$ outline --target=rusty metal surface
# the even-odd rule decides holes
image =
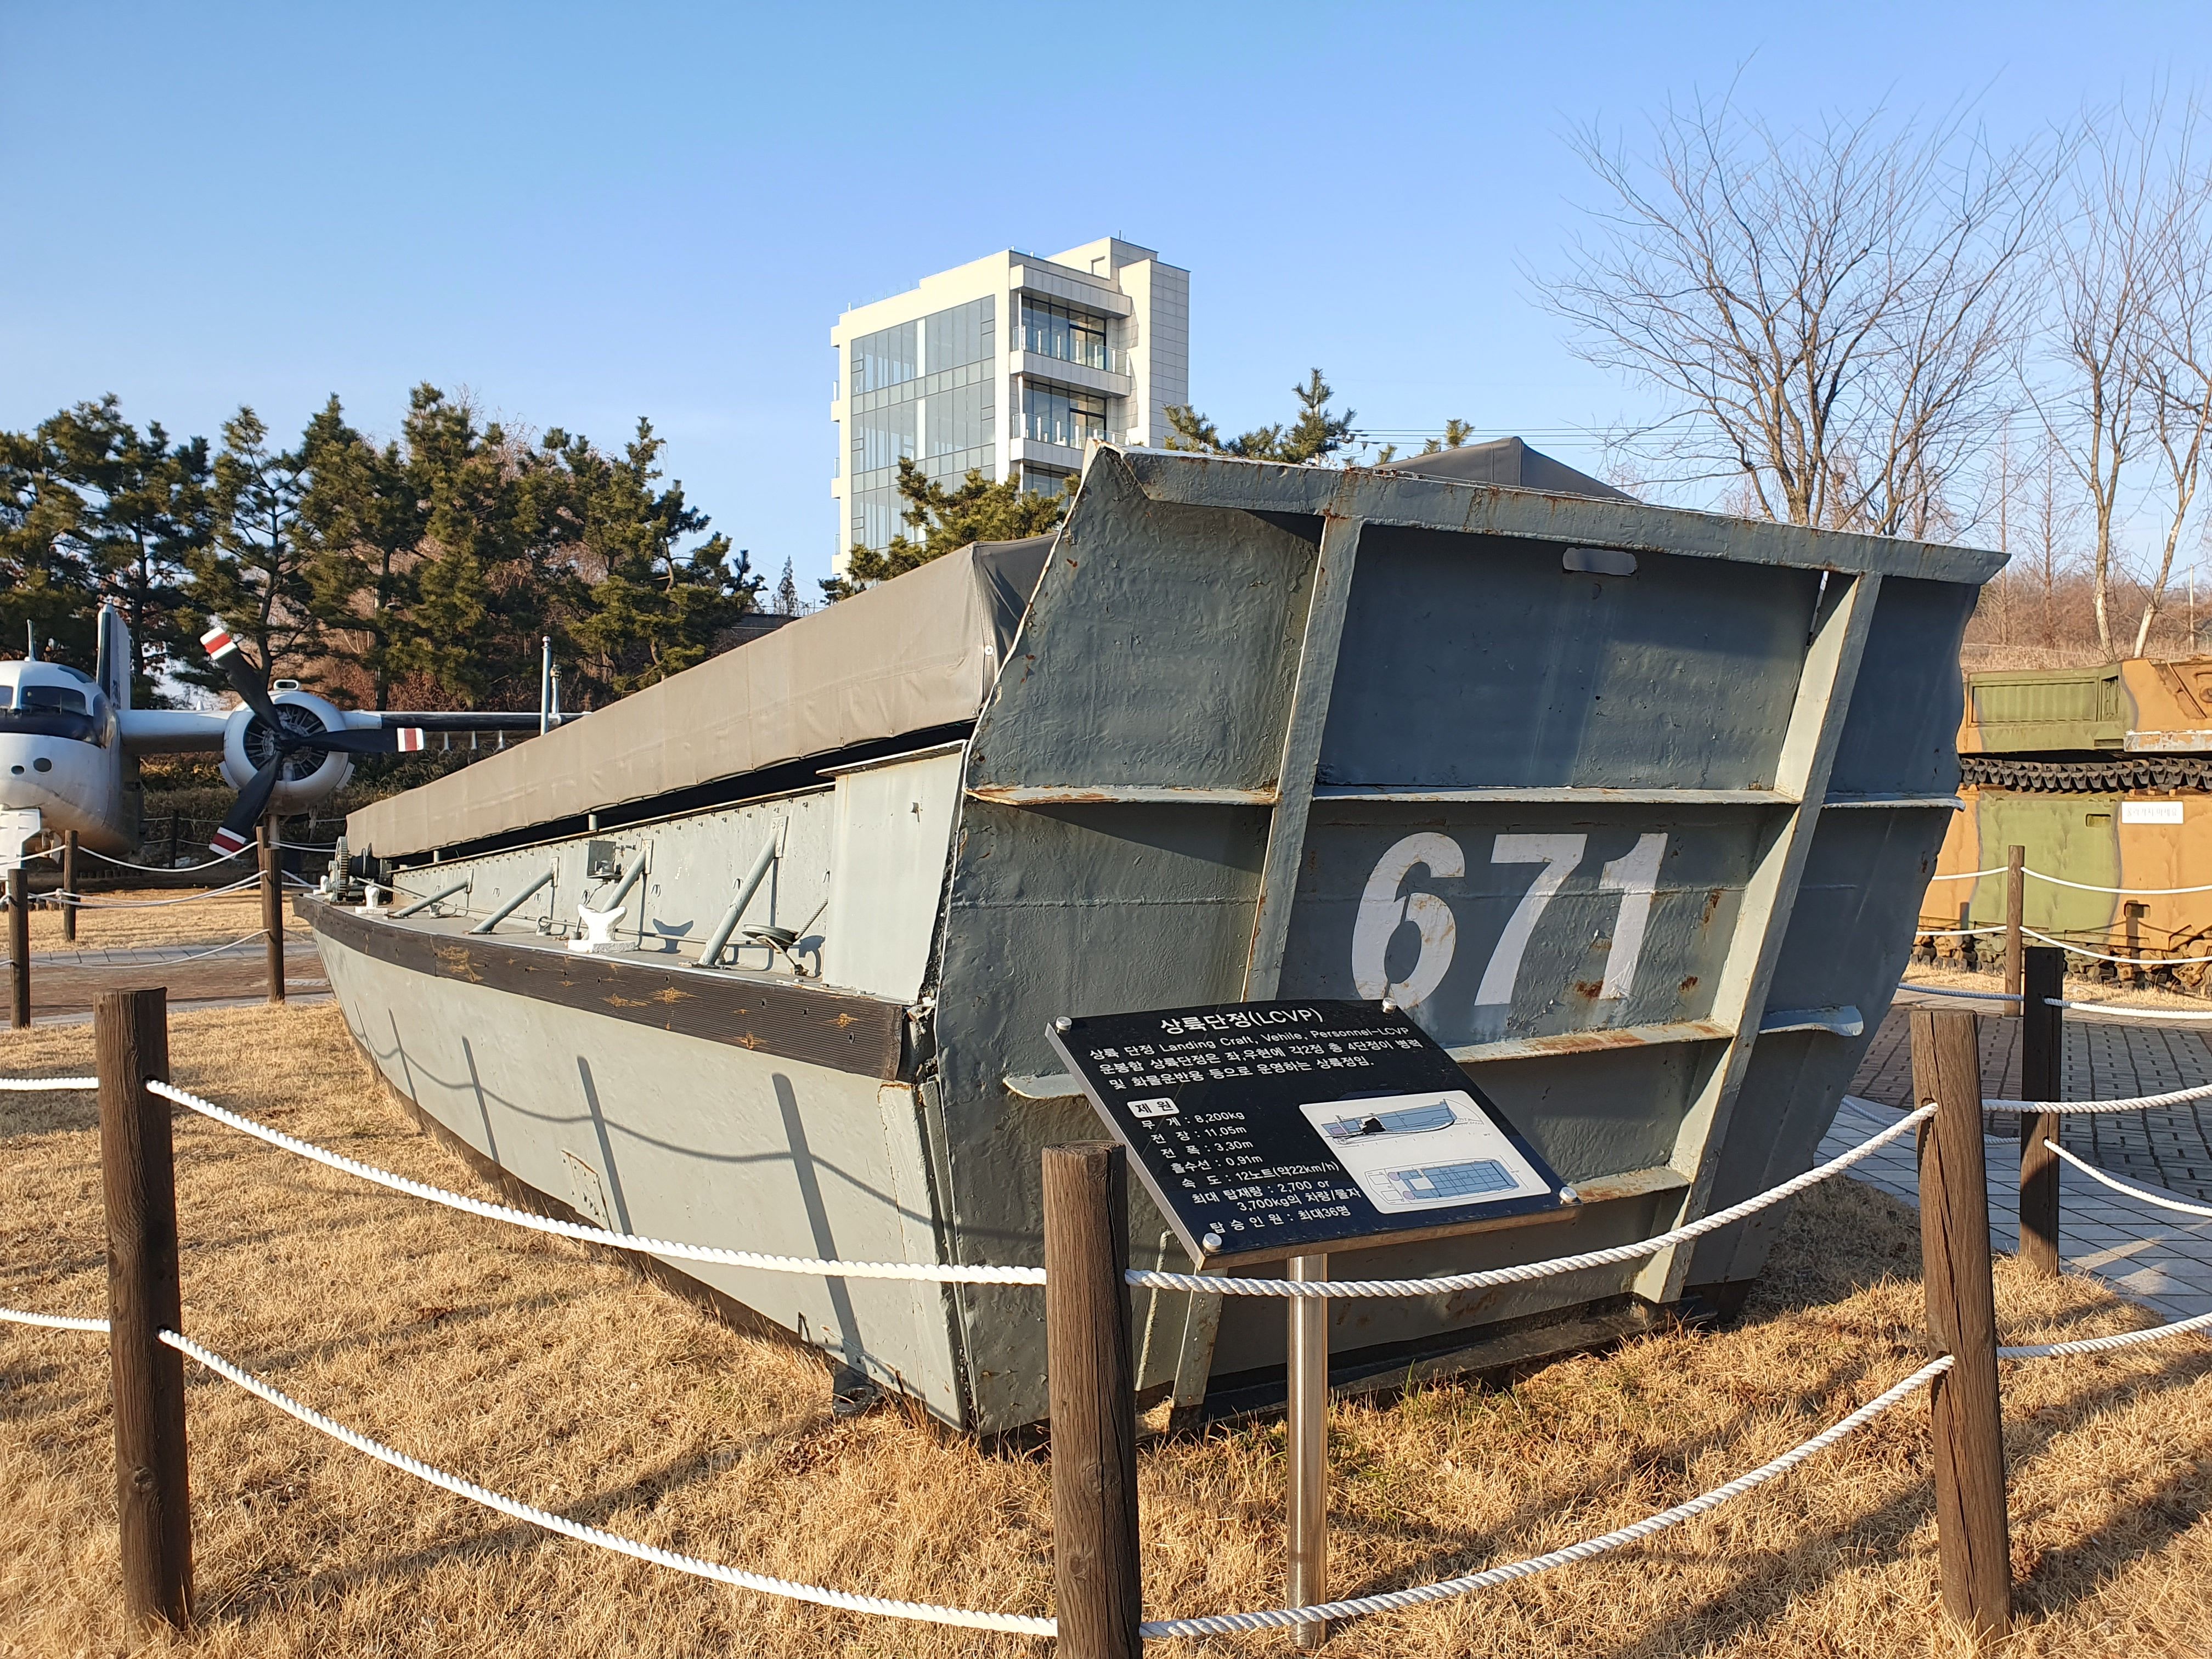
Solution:
[[[1617,1195],[1557,1224],[1401,1253],[1417,1272],[1540,1256],[1655,1230],[1804,1169],[1910,951],[1910,918],[1957,789],[1955,644],[1994,555],[1429,479],[1109,451],[1094,461],[974,740],[938,970],[936,1144],[951,1206],[976,1243],[1032,1236],[1030,1170],[1041,1144],[1089,1131],[1080,1101],[1052,1096],[1043,1024],[1057,1014],[1234,998],[1259,963],[1262,887],[1288,897],[1277,995],[1393,996],[1455,1051],[1568,1180]],[[1363,1309],[1334,1333],[1340,1349],[1583,1305],[1595,1297],[1751,1276],[1778,1218],[1717,1235],[1648,1280],[1632,1269],[1437,1308]],[[1323,525],[1350,525],[1358,557],[1325,674],[1326,726],[1307,775],[1283,767],[1306,687]],[[1210,1364],[1218,1376],[1280,1362],[1279,1321],[1228,1310]],[[1019,1419],[1037,1407],[1022,1366],[972,1373],[978,1420]],[[957,1294],[964,1340],[979,1356],[1019,1315],[1002,1292]],[[1632,575],[1573,568],[1562,544],[1634,549]],[[1297,811],[1295,868],[1273,869],[1270,826]],[[1172,1345],[1148,1347],[1147,1384],[1174,1372]],[[1183,1323],[1172,1306],[1138,1310],[1156,1326]],[[1759,1036],[1770,1008],[1795,1028]],[[1140,1205],[1133,1237],[1162,1231]]]

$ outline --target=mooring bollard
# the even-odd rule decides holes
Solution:
[[[159,1332],[181,1326],[179,1251],[170,1105],[145,1089],[147,1079],[168,1078],[165,990],[103,992],[96,1000],[94,1019],[102,1167],[106,1216],[112,1391],[122,1568],[126,1612],[135,1626],[160,1620],[181,1628],[191,1621],[191,1537],[181,1354],[160,1340]]]
[[[1977,1017],[1966,1012],[1915,1010],[1911,1018],[1914,1099],[1937,1103],[1938,1111],[1919,1133],[1920,1194],[1927,1327],[1931,1342],[1954,1360],[1931,1386],[1930,1417],[1942,1597],[1947,1611],[1984,1641],[2004,1634],[2010,1626],[2010,1567],[2005,1467],[1997,1373]]]
[[[11,1024],[14,1030],[27,1029],[31,1024],[31,951],[29,934],[29,900],[27,872],[20,861],[7,874],[11,992]]]
[[[262,924],[265,937],[267,974],[267,1000],[275,1005],[286,1001],[281,861],[282,856],[273,817],[264,817],[256,830],[259,862]]]
[[[2045,1145],[2060,1139],[2060,1118],[2054,1113],[2022,1113],[2021,1121],[2020,1216],[2019,1253],[2023,1261],[2038,1274],[2053,1276],[2059,1271],[2061,1220],[2059,1160]],[[2027,1101],[2055,1102],[2062,1098],[2063,1010],[2053,1004],[2063,995],[2064,955],[2060,948],[2038,945],[2026,951],[2021,1030],[2021,1093]]]
[[[1091,1142],[1047,1147],[1042,1154],[1047,1334],[1058,1652],[1067,1659],[1139,1659],[1142,1653],[1132,1316],[1125,1276],[1129,1265],[1126,1153],[1117,1144]]]

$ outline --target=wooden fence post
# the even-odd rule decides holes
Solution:
[[[66,832],[63,848],[61,890],[63,932],[64,941],[74,943],[77,937],[77,869],[79,842],[79,832],[72,830]]]
[[[2021,990],[2025,881],[2025,847],[2015,845],[2008,848],[2005,932],[2004,991],[2010,995],[2019,995]]]
[[[257,828],[262,921],[266,947],[267,999],[270,1004],[283,1004],[286,1000],[283,902],[281,886],[281,851],[273,816],[264,816]]]
[[[159,1332],[180,1326],[179,1255],[170,1104],[145,1089],[147,1079],[167,1079],[166,993],[159,988],[101,993],[94,1016],[103,1178],[106,1213],[112,1395],[125,1612],[136,1626],[160,1620],[180,1628],[189,1624],[191,1609],[191,1535],[181,1354],[159,1340]]]
[[[20,861],[7,873],[11,993],[11,1028],[24,1030],[31,1024],[31,950],[29,933],[29,900],[27,871]]]
[[[1093,1142],[1048,1147],[1042,1156],[1047,1325],[1058,1652],[1068,1659],[1140,1659],[1142,1650],[1132,1315],[1125,1276],[1128,1265],[1126,1152],[1117,1144]]]
[[[2052,1276],[2059,1271],[2061,1225],[2059,1160],[2044,1144],[2060,1140],[2060,1119],[2057,1114],[2023,1112],[2021,1120],[2020,1218],[2019,1253],[2023,1261],[2039,1275]],[[2062,1098],[2063,1011],[2051,1004],[2063,996],[2064,955],[2060,948],[2038,945],[2027,950],[2023,989],[2021,1071],[2022,1096],[2028,1101],[2055,1102]]]
[[[1938,1112],[1919,1132],[1920,1193],[1927,1325],[1932,1344],[1954,1357],[1954,1366],[1936,1377],[1931,1389],[1931,1431],[1942,1597],[1948,1612],[1985,1641],[2007,1632],[2010,1617],[2010,1568],[2006,1478],[1997,1374],[1977,1018],[1963,1012],[1914,1010],[1911,1026],[1914,1100],[1937,1103]]]

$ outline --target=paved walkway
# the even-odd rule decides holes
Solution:
[[[166,986],[172,1007],[244,1005],[262,1000],[266,992],[265,943],[258,935],[237,945],[159,946],[125,950],[40,951],[32,958],[32,1001],[34,1024],[46,1024],[88,1016],[100,992],[155,984]],[[284,956],[288,992],[307,995],[328,992],[327,980],[312,939],[288,936]]]
[[[2212,1219],[2197,1220],[2127,1198],[2061,1164],[2061,1256],[2072,1269],[2097,1273],[2169,1319],[2212,1312]],[[2212,1082],[2212,1046],[2192,1031],[2069,1014],[2063,1064],[2063,1093],[2070,1099],[2124,1098]],[[2212,1201],[2212,1116],[2200,1103],[2174,1109],[2063,1120],[2061,1144],[2120,1179],[2197,1201]],[[1870,1046],[1820,1157],[1833,1157],[1897,1121],[1910,1101],[1909,1012],[1893,1009]],[[2015,1136],[1987,1138],[1992,1245],[2007,1252],[2017,1248],[2019,1145]],[[2018,1020],[1987,1018],[1981,1024],[1985,1092],[1993,1097],[2019,1096]],[[1891,1144],[1855,1168],[1854,1176],[1911,1204],[1917,1201],[1916,1154],[1911,1139]],[[1972,1007],[1972,1004],[1946,998],[1941,1006]]]

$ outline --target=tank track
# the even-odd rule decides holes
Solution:
[[[2175,755],[2146,755],[2089,761],[2033,761],[1997,755],[1972,754],[1960,756],[1961,783],[2033,793],[2117,793],[2132,790],[2212,790],[2212,757]]]

